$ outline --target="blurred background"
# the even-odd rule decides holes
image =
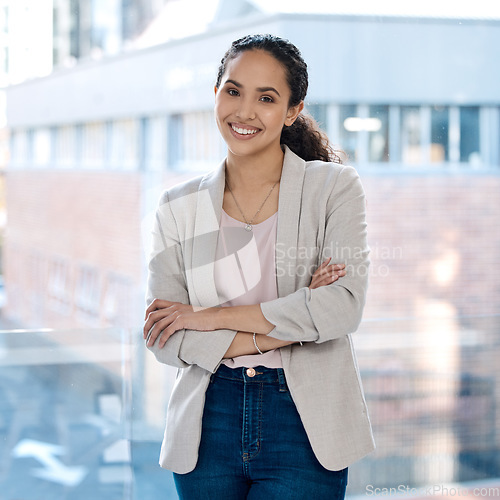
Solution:
[[[354,337],[378,450],[350,468],[348,496],[459,496],[500,498],[500,264],[500,7],[494,2],[398,1],[193,0],[0,0],[0,327],[0,499],[131,499],[176,498],[170,473],[157,466],[166,407],[176,371],[158,364],[143,347],[141,334],[150,225],[161,191],[169,186],[214,168],[226,155],[212,115],[214,80],[220,58],[233,40],[250,33],[272,33],[289,39],[300,48],[311,72],[307,108],[359,172],[367,194],[369,234],[372,257],[369,295],[362,326]]]

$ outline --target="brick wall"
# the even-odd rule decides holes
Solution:
[[[364,318],[419,317],[431,314],[464,316],[500,313],[500,269],[498,260],[500,255],[500,176],[451,175],[447,176],[362,176],[367,197],[368,209],[369,239],[372,250],[372,264],[369,295]]]
[[[137,298],[135,291],[142,292],[142,260],[140,240],[140,223],[141,181],[138,173],[93,172],[50,170],[8,171],[7,178],[7,200],[8,220],[4,251],[4,267],[8,300],[6,315],[30,326],[60,327],[119,325],[136,320]]]

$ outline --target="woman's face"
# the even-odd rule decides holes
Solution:
[[[289,108],[290,91],[283,66],[268,52],[260,50],[250,50],[242,53],[228,63],[215,96],[215,114],[217,125],[228,148],[234,155],[243,156],[260,154],[280,147],[281,132],[284,125],[291,126],[304,104]]]

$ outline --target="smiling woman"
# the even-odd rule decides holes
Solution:
[[[373,449],[373,439],[350,337],[360,322],[365,299],[368,262],[364,193],[355,170],[342,165],[313,121],[302,114],[308,83],[307,67],[296,47],[287,41],[270,35],[255,35],[235,41],[222,60],[215,88],[215,114],[217,125],[227,147],[227,156],[216,171],[171,188],[163,196],[158,210],[150,266],[144,338],[159,361],[181,368],[170,401],[160,463],[173,472],[180,499],[309,498],[343,500],[347,482],[347,467]],[[297,247],[311,251],[296,253]]]

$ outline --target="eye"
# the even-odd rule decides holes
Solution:
[[[260,101],[268,103],[270,103],[274,102],[273,98],[269,96],[262,96],[260,99]]]
[[[239,94],[238,90],[231,88],[232,89],[228,89],[228,91],[227,91],[230,96],[238,96]]]

